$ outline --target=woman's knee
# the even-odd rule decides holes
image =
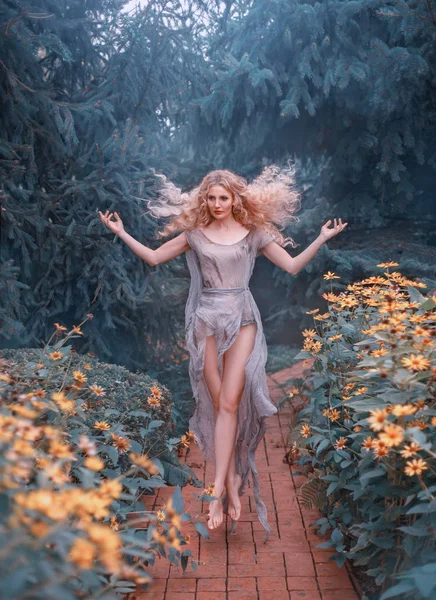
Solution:
[[[240,398],[232,394],[220,394],[219,399],[219,410],[226,413],[235,414],[239,407],[239,402]]]

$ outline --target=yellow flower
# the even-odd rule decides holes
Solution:
[[[306,311],[306,314],[311,315],[315,314],[319,312],[319,308],[315,308],[317,309],[314,309],[310,311]]]
[[[347,439],[344,437],[340,437],[338,441],[334,445],[337,450],[342,449],[346,446]]]
[[[403,405],[397,404],[392,407],[391,413],[396,416],[406,416],[411,415],[415,413],[417,409],[415,406],[411,405]]]
[[[315,341],[317,342],[314,342],[311,349],[311,353],[313,354],[317,354],[322,348],[322,343],[319,341]]]
[[[185,447],[189,447],[191,442],[191,439],[185,434],[183,434],[180,439],[180,444]]]
[[[338,334],[336,335],[335,335],[329,338],[329,341],[333,342],[336,341],[340,341],[338,340],[342,339],[343,335],[342,334]]]
[[[373,448],[374,440],[375,439],[370,436],[368,436],[364,441],[362,444],[362,448],[363,448],[369,451],[369,450]]]
[[[316,320],[322,321],[325,320],[330,317],[330,313],[327,312],[319,315],[317,315],[313,318]]]
[[[340,277],[334,274],[336,273],[329,271],[325,274],[323,276],[324,280],[326,280],[339,279]]]
[[[428,469],[426,462],[422,459],[413,459],[412,461],[408,461],[405,466],[404,471],[407,476],[411,477],[415,475],[421,475],[424,470]]]
[[[69,561],[74,563],[77,566],[83,569],[91,569],[94,561],[96,557],[96,547],[92,543],[87,540],[81,538],[77,538],[73,544],[68,556]]]
[[[49,353],[49,357],[53,360],[59,360],[63,358],[63,356],[62,352],[56,351],[55,351],[50,354]]]
[[[331,409],[329,412],[329,413],[328,417],[331,422],[335,422],[339,419],[341,414],[339,410],[335,409]]]
[[[373,445],[373,450],[374,454],[377,458],[381,458],[388,455],[389,453],[389,448],[385,445],[383,441],[379,440],[374,440]]]
[[[421,409],[425,408],[426,404],[425,400],[421,398],[418,398],[414,404],[415,407],[416,405],[417,410],[421,410]]]
[[[323,292],[322,297],[329,302],[336,302],[338,301],[340,297],[330,292],[328,293],[324,293]]]
[[[422,371],[427,370],[430,366],[430,361],[421,354],[416,355],[412,354],[408,357],[403,357],[401,360],[402,364],[409,370],[416,371]]]
[[[66,331],[67,329],[67,328],[63,326],[58,323],[55,322],[54,324],[55,326],[57,331]]]
[[[155,386],[152,386],[150,389],[151,394],[157,398],[161,398],[162,394],[162,393],[159,387]]]
[[[105,392],[103,388],[101,386],[94,384],[90,386],[89,385],[89,390],[94,394],[97,396],[105,396]]]
[[[34,449],[32,445],[28,442],[21,439],[14,441],[13,447],[13,451],[22,456],[30,456],[34,453]]]
[[[417,336],[420,337],[430,337],[430,331],[427,329],[422,328],[424,327],[416,326],[412,333]]]
[[[99,495],[107,495],[113,498],[119,498],[122,491],[123,485],[116,479],[111,480],[105,480],[101,485],[98,491]]]
[[[190,442],[192,443],[196,442],[195,434],[189,430],[186,433],[186,435]]]
[[[109,430],[111,429],[111,425],[104,421],[98,421],[94,423],[94,428],[102,431]]]
[[[117,449],[120,453],[124,453],[128,451],[130,448],[131,444],[130,442],[126,437],[122,436],[118,436],[111,432],[111,436],[114,441],[113,441],[112,445],[117,448]]]
[[[353,394],[354,395],[360,395],[366,393],[368,391],[368,387],[363,386],[363,387],[358,388]]]
[[[208,487],[203,489],[203,494],[207,496],[214,496],[215,492],[215,485],[214,483],[210,483]]]
[[[177,533],[177,529],[173,526],[168,532],[168,539],[169,545],[177,550],[179,550],[181,545],[181,541]]]
[[[154,530],[152,534],[152,539],[153,539],[158,543],[161,545],[165,546],[167,541],[165,536],[161,535],[158,531]]]
[[[428,426],[428,424],[422,419],[418,419],[411,421],[407,424],[407,428],[418,427],[422,430],[426,429]]]
[[[74,326],[73,324],[72,329],[74,332],[75,333],[79,335],[83,335],[83,333],[80,328],[79,326]]]
[[[84,466],[89,469],[95,471],[99,471],[103,469],[105,465],[104,461],[101,459],[97,457],[87,457],[84,462]]]
[[[431,419],[431,424],[432,426],[436,426],[436,416],[433,416]]]
[[[383,432],[379,434],[379,439],[383,442],[389,447],[394,447],[400,445],[404,439],[404,432],[403,428],[397,425],[393,424],[389,424],[385,426],[385,427]]]
[[[63,410],[66,412],[70,412],[74,410],[75,405],[74,401],[67,398],[63,392],[56,392],[51,395],[52,400]]]
[[[300,393],[299,392],[298,388],[294,387],[288,392],[288,396],[292,398],[293,397]]]
[[[68,445],[63,443],[58,440],[51,440],[49,446],[49,453],[58,458],[67,458],[72,460],[76,460],[76,459],[73,453],[73,449]]]
[[[83,368],[86,370],[92,370],[92,368],[91,364],[87,362],[88,363],[85,363]]]
[[[310,426],[307,424],[303,424],[300,430],[300,434],[305,438],[309,437],[310,433]]]
[[[381,349],[377,349],[370,352],[370,355],[376,357],[380,357],[385,355],[389,353],[388,352],[385,348],[379,348]]]
[[[310,352],[313,346],[314,342],[314,340],[310,338],[306,338],[303,345],[303,350]]]
[[[389,413],[384,409],[376,409],[369,412],[371,416],[367,418],[368,423],[370,427],[373,431],[381,431],[385,427],[386,419]]]
[[[144,469],[152,475],[156,474],[159,472],[157,468],[154,464],[148,457],[146,454],[142,455],[135,453],[129,453],[129,457],[132,463],[139,467]]]
[[[356,425],[353,429],[354,432],[359,432],[363,429],[362,428],[359,424],[357,427]]]
[[[316,334],[316,331],[313,329],[304,329],[302,333],[304,337],[312,339]]]
[[[110,528],[115,531],[118,531],[119,527],[119,524],[116,516],[112,516],[109,524]]]
[[[74,370],[72,373],[74,380],[81,384],[83,384],[87,381],[87,377],[82,371],[78,370]]]
[[[403,449],[400,453],[403,457],[404,458],[410,458],[415,455],[421,450],[421,446],[415,442],[411,442],[409,445],[405,445]]]
[[[154,407],[159,407],[160,405],[160,403],[159,399],[154,396],[150,396],[147,398],[147,402],[149,406]]]
[[[355,298],[349,296],[342,299],[340,299],[339,302],[341,308],[351,308],[359,305],[359,301]]]
[[[391,261],[390,262],[382,263],[376,265],[377,267],[382,268],[387,268],[399,266],[399,263],[398,263]]]
[[[158,521],[162,522],[165,521],[166,516],[164,511],[160,510],[158,510],[156,516]]]

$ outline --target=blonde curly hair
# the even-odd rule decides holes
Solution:
[[[216,170],[209,173],[204,177],[199,186],[189,192],[184,193],[162,175],[162,186],[157,199],[148,201],[148,207],[153,216],[160,218],[171,218],[170,222],[158,233],[158,237],[165,237],[175,232],[207,227],[214,219],[209,210],[207,203],[208,192],[211,186],[219,185],[226,189],[234,199],[233,216],[243,226],[250,230],[255,227],[265,230],[273,236],[276,242],[282,246],[291,245],[295,248],[295,242],[290,238],[285,238],[280,232],[289,222],[298,220],[295,214],[300,205],[301,195],[295,188],[295,168],[289,164],[286,168],[280,168],[274,165],[266,167],[252,183],[248,183],[244,178],[228,170]]]

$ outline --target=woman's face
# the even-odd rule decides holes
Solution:
[[[207,199],[207,203],[211,214],[215,219],[222,220],[231,215],[232,211],[233,199],[231,194],[223,187],[219,185],[214,185],[209,188]]]

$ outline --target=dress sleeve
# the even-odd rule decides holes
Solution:
[[[195,250],[196,246],[196,241],[195,243],[196,237],[195,233],[192,229],[192,231],[185,230],[185,233],[187,241],[190,247]]]
[[[264,246],[265,246],[272,241],[274,241],[274,237],[264,230],[260,229],[256,229],[256,249],[258,253]]]

